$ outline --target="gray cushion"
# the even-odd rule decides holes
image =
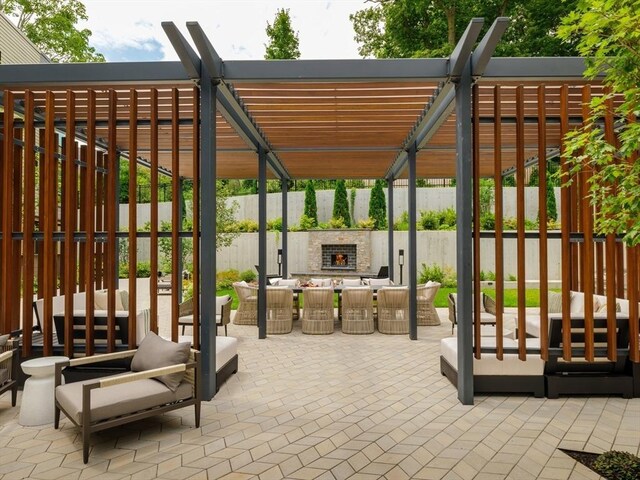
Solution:
[[[0,386],[9,380],[10,380],[9,371],[7,368],[0,368]]]
[[[10,334],[0,335],[0,347],[2,347],[6,345],[10,337]]]
[[[133,358],[131,364],[131,371],[144,371],[179,364],[186,363],[189,357],[190,343],[176,343],[162,339],[151,330],[144,338]],[[175,392],[184,376],[184,372],[156,377],[157,380],[165,384],[171,391]]]
[[[193,394],[193,385],[187,382],[180,383],[174,393],[163,384],[152,379],[144,379],[103,388],[93,389],[91,393],[91,414],[90,419],[92,423],[113,417],[124,415],[190,398]],[[56,398],[63,410],[78,424],[82,425],[82,385],[95,380],[88,380],[81,382],[76,382],[56,387]]]

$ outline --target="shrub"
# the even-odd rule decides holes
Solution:
[[[241,278],[240,273],[234,269],[222,271],[217,272],[216,277],[217,288],[222,289],[227,289],[232,287],[232,283],[240,280]]]
[[[447,230],[456,228],[456,223],[457,217],[456,212],[454,208],[448,208],[440,212],[441,217],[441,221],[440,230]]]
[[[119,266],[119,277],[120,279],[124,279],[128,278],[129,274],[129,267],[128,263],[120,263]]]
[[[243,281],[247,282],[251,282],[256,280],[257,276],[256,272],[252,271],[254,270],[249,269],[244,271],[240,273],[240,277]]]
[[[249,219],[245,219],[235,223],[234,226],[236,232],[246,233],[255,232],[259,231],[259,225],[256,221]]]
[[[303,214],[300,218],[300,224],[299,226],[300,230],[308,230],[313,228],[317,226],[317,221],[312,218],[308,217],[307,215]]]
[[[486,280],[491,281],[495,281],[496,279],[496,275],[494,272],[490,271],[489,270],[486,274]]]
[[[408,213],[405,209],[405,211],[403,211],[399,218],[394,222],[394,230],[399,231],[408,231],[409,229],[409,220]]]
[[[486,273],[482,270],[481,269],[479,276],[479,280],[481,281],[485,281],[486,279]]]
[[[442,267],[434,263],[430,267],[423,263],[419,275],[419,283],[425,283],[430,280],[436,282],[443,284],[445,276]]]
[[[375,221],[370,218],[366,218],[368,219],[362,219],[357,222],[357,228],[366,229],[373,229],[375,225]]]
[[[342,219],[342,222],[345,227],[351,227],[351,217],[349,211],[346,186],[344,180],[337,180],[334,196],[333,214],[332,218],[335,220]],[[342,227],[333,227],[336,228],[344,228]]]
[[[303,217],[307,217],[307,219],[311,219],[313,223],[310,228],[315,227],[318,223],[317,215],[316,194],[313,180],[309,180],[306,185],[305,190],[305,200]],[[302,228],[303,220],[301,216],[300,223]]]
[[[150,262],[138,262],[136,270],[136,276],[139,278],[147,278],[151,276],[151,267]]]
[[[594,469],[601,475],[609,480],[634,480],[640,478],[640,457],[627,452],[619,451],[609,451],[598,456],[593,465]]]
[[[377,179],[371,191],[369,206],[369,218],[374,219],[374,228],[377,230],[382,230],[387,228],[386,201],[383,186],[384,182],[380,179]]]
[[[446,266],[443,270],[444,274],[444,278],[442,284],[443,287],[448,288],[457,288],[457,279],[456,272],[450,267]]]
[[[437,211],[422,211],[420,218],[420,223],[425,230],[437,230],[440,225],[440,217]],[[408,214],[407,216],[407,226],[408,224]]]
[[[508,274],[508,281],[516,281],[517,279],[517,277],[516,276],[512,274]]]
[[[338,229],[347,228],[348,226],[345,221],[342,217],[337,217],[339,218],[333,218],[329,220],[328,225],[327,223],[328,228]]]
[[[282,232],[282,219],[281,217],[277,217],[267,222],[267,230],[270,231],[275,231]]]
[[[481,230],[495,230],[495,215],[492,213],[484,213],[486,214],[482,214],[480,220]]]

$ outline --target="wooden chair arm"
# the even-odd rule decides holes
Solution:
[[[4,362],[11,359],[12,358],[14,354],[14,350],[8,350],[0,354],[0,363]]]
[[[91,382],[92,388],[104,388],[116,385],[133,382],[138,380],[147,379],[170,374],[184,372],[189,368],[195,368],[196,364],[195,362],[188,362],[190,363],[177,364],[145,371],[128,373],[127,374],[109,377],[97,380],[97,385]]]
[[[91,364],[120,359],[124,359],[126,358],[133,357],[137,350],[129,350],[125,351],[104,354],[100,354],[86,357],[73,359],[68,362],[68,365],[63,365],[73,367],[75,366]]]

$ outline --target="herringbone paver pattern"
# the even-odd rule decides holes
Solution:
[[[327,336],[303,335],[298,321],[292,334],[258,340],[256,327],[229,325],[229,334],[239,338],[240,371],[225,384],[213,400],[203,405],[201,429],[195,429],[191,407],[94,436],[89,465],[82,465],[79,432],[65,419],[59,432],[50,426],[26,428],[17,423],[19,408],[11,408],[9,395],[0,396],[0,478],[77,479],[187,479],[291,478],[296,479],[505,479],[597,479],[596,475],[558,451],[557,446],[599,452],[613,448],[638,453],[640,442],[640,401],[617,398],[565,398],[551,400],[526,397],[478,396],[473,407],[459,404],[456,390],[439,372],[439,339],[451,333],[448,321],[437,327],[419,327],[419,341],[411,341],[405,336],[370,335],[350,336],[337,332]]]

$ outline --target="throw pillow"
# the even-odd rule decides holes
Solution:
[[[10,334],[6,334],[1,336],[0,337],[0,347],[4,347],[7,343],[10,337]]]
[[[176,343],[163,339],[153,332],[151,330],[144,338],[133,358],[131,364],[131,371],[145,371],[168,366],[185,363],[189,360],[190,343]],[[184,376],[184,372],[177,373],[155,377],[155,379],[161,382],[174,392],[176,391]]]
[[[108,291],[104,290],[94,292],[94,310],[108,310]],[[121,297],[118,291],[116,289],[115,302],[115,307],[116,311],[120,311],[125,310],[124,305],[123,307]]]
[[[599,307],[596,312],[599,313],[607,313],[607,303],[602,303]],[[615,311],[618,313],[622,312],[621,311],[621,306],[620,304],[616,302],[616,307]]]
[[[562,309],[562,294],[559,292],[548,292],[548,313],[561,313]]]

